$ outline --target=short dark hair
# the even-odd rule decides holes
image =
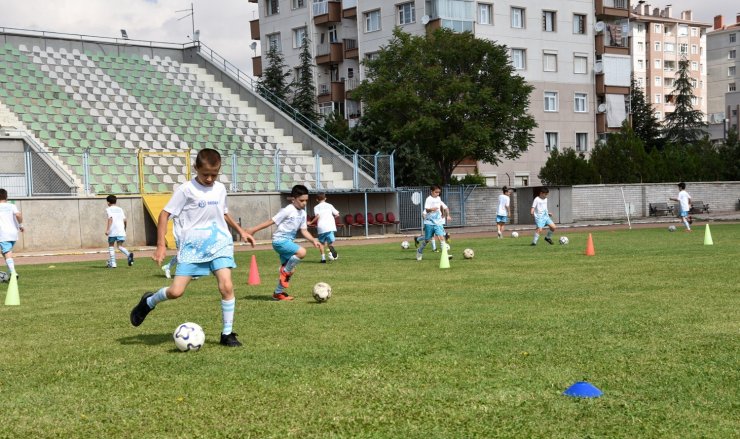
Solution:
[[[316,196],[317,199],[321,201],[325,200],[326,198],[326,194],[323,192],[319,192]]]
[[[441,192],[441,188],[440,186],[435,184],[430,187],[430,189],[432,192],[436,190],[440,190]]]
[[[198,152],[196,159],[195,168],[198,169],[206,163],[212,166],[221,166],[221,155],[217,150],[209,148],[204,148]]]
[[[686,184],[683,182],[679,182],[677,186],[682,190],[686,188]]]
[[[7,200],[8,196],[8,193],[6,189],[2,188],[0,188],[0,200]]]
[[[106,197],[106,201],[111,204],[116,204],[117,200],[117,197],[114,195],[109,195]]]
[[[546,187],[541,187],[539,191],[540,194],[544,193],[547,194],[549,193],[549,189]]]
[[[505,193],[508,192],[509,188],[507,186],[503,186],[502,191],[503,192]]]
[[[304,185],[299,184],[292,186],[291,192],[291,196],[294,197],[299,197],[303,195],[307,195],[309,192],[308,188]]]

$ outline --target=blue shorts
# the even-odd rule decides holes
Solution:
[[[108,244],[111,245],[117,242],[120,244],[121,243],[125,242],[125,236],[109,236],[108,239]]]
[[[424,239],[428,241],[432,239],[434,235],[439,236],[444,236],[445,232],[443,226],[439,225],[429,224],[424,224]]]
[[[278,254],[280,258],[281,265],[285,265],[290,258],[297,253],[300,248],[300,246],[291,240],[282,240],[280,241],[273,241],[272,244],[273,248]]]
[[[233,257],[220,257],[211,261],[196,263],[178,263],[175,274],[177,276],[184,276],[199,277],[208,275],[212,272],[225,268],[237,268]]]
[[[0,242],[0,249],[3,255],[11,251],[16,241],[2,241],[4,242]]]
[[[685,217],[689,216],[689,211],[680,210],[679,213],[679,217]]]
[[[330,244],[334,243],[335,239],[335,236],[333,231],[329,231],[331,232],[322,233],[318,235],[318,241],[323,244]]]
[[[508,216],[504,215],[497,215],[496,218],[496,222],[499,223],[507,223],[508,221]]]
[[[548,214],[547,216],[537,217],[535,217],[535,223],[538,229],[539,228],[543,228],[550,225],[555,223],[551,219]]]

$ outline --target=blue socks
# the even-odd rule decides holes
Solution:
[[[147,305],[151,308],[149,309],[154,309],[158,303],[167,300],[167,296],[166,293],[167,287],[164,287],[159,290],[153,295],[147,298]]]
[[[233,322],[234,318],[235,302],[235,297],[230,300],[221,300],[221,304],[223,319],[223,327],[222,334],[227,335],[232,333]]]

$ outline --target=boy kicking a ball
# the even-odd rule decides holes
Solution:
[[[223,326],[219,343],[228,347],[242,346],[232,329],[234,320],[235,300],[231,271],[235,266],[233,240],[228,228],[227,224],[236,230],[245,241],[255,244],[253,237],[239,226],[228,213],[226,202],[226,190],[223,184],[217,181],[221,165],[221,156],[215,149],[203,149],[198,153],[195,165],[196,177],[178,188],[159,216],[157,227],[157,247],[152,258],[160,265],[165,257],[166,249],[165,237],[170,216],[174,216],[179,233],[178,262],[174,280],[170,286],[161,288],[156,293],[146,292],[130,313],[130,319],[133,326],[140,326],[147,316],[160,302],[181,297],[193,277],[205,276],[212,272],[216,277],[221,299]]]
[[[549,189],[546,187],[541,187],[539,194],[534,200],[531,209],[531,215],[535,218],[536,230],[531,245],[536,246],[539,238],[545,227],[548,227],[549,229],[544,239],[548,244],[553,245],[552,236],[556,229],[555,225],[551,218],[551,214],[548,212],[547,197],[549,193]]]

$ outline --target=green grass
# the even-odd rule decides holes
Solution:
[[[415,262],[413,250],[401,251],[399,243],[338,246],[340,261],[320,265],[315,249],[298,268],[290,290],[298,298],[291,304],[268,300],[276,280],[277,256],[271,251],[256,251],[262,280],[261,286],[246,286],[250,252],[238,253],[236,330],[245,347],[233,350],[217,345],[221,322],[219,297],[212,277],[193,282],[183,298],[160,304],[138,329],[129,325],[129,312],[142,293],[168,284],[152,261],[140,258],[133,268],[103,269],[104,262],[19,266],[21,307],[0,307],[0,438],[89,437],[297,437],[407,438],[540,437],[612,437],[738,437],[738,370],[740,225],[713,225],[714,246],[704,246],[701,226],[692,234],[655,229],[593,233],[596,257],[583,256],[587,235],[568,230],[569,246],[529,246],[529,237],[502,240],[457,238],[452,242],[454,258],[449,270],[438,269],[438,254],[427,252],[423,262]],[[170,333],[183,321],[197,321],[207,332],[207,344],[200,352],[180,353],[174,347]],[[600,399],[574,399],[561,395],[570,383],[587,380],[605,392]],[[320,280],[332,284],[335,294],[327,304],[315,304],[310,296],[311,286]],[[473,261],[460,258],[465,246],[476,250]]]

